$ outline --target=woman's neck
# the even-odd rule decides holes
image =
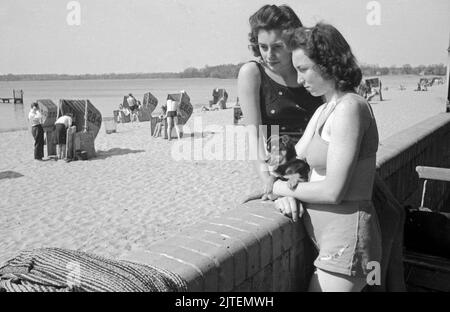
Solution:
[[[337,102],[347,93],[337,90],[333,88],[328,92],[325,95],[326,101],[327,103],[332,102]]]
[[[290,66],[286,66],[280,69],[281,70],[274,71],[269,68],[267,69],[270,71],[275,75],[276,75],[283,81],[286,86],[290,86],[297,85],[297,74],[294,67]]]

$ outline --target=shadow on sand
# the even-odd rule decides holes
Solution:
[[[111,148],[113,149],[105,150],[106,151],[98,150],[96,153],[96,157],[91,159],[92,160],[105,159],[109,157],[130,154],[145,152],[145,150],[135,150],[124,148],[126,149],[120,148]]]
[[[9,179],[22,177],[24,176],[20,173],[13,171],[3,171],[1,172],[0,173],[0,180],[3,179]]]

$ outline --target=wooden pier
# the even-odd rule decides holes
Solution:
[[[25,103],[23,101],[23,90],[13,90],[13,96],[12,98],[6,97],[0,97],[0,101],[3,103],[8,103],[21,104]]]

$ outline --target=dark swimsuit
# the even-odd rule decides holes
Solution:
[[[167,113],[167,117],[177,117],[177,111],[168,111]]]
[[[269,77],[260,63],[256,62],[261,74],[260,99],[260,105],[262,121],[262,125],[267,125],[267,137],[270,137],[272,130],[270,126],[279,126],[279,131],[280,135],[287,134],[296,141],[301,137],[309,121],[317,108],[324,102],[321,97],[313,97],[303,86],[295,87],[290,87],[279,84]]]

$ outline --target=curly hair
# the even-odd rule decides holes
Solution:
[[[249,47],[253,53],[255,57],[260,57],[261,55],[258,44],[258,34],[260,30],[280,30],[282,31],[302,27],[302,24],[299,18],[289,6],[285,5],[278,6],[276,5],[265,5],[250,17],[249,20],[251,31],[249,34],[249,39],[250,43]]]
[[[342,91],[353,91],[360,85],[362,77],[362,73],[355,57],[353,54],[349,45],[341,33],[332,25],[323,23],[319,23],[311,28],[300,28],[285,31],[283,37],[288,49],[292,51],[298,49],[302,49],[307,56],[315,63],[317,68],[324,79],[330,79],[334,80],[336,89]]]

